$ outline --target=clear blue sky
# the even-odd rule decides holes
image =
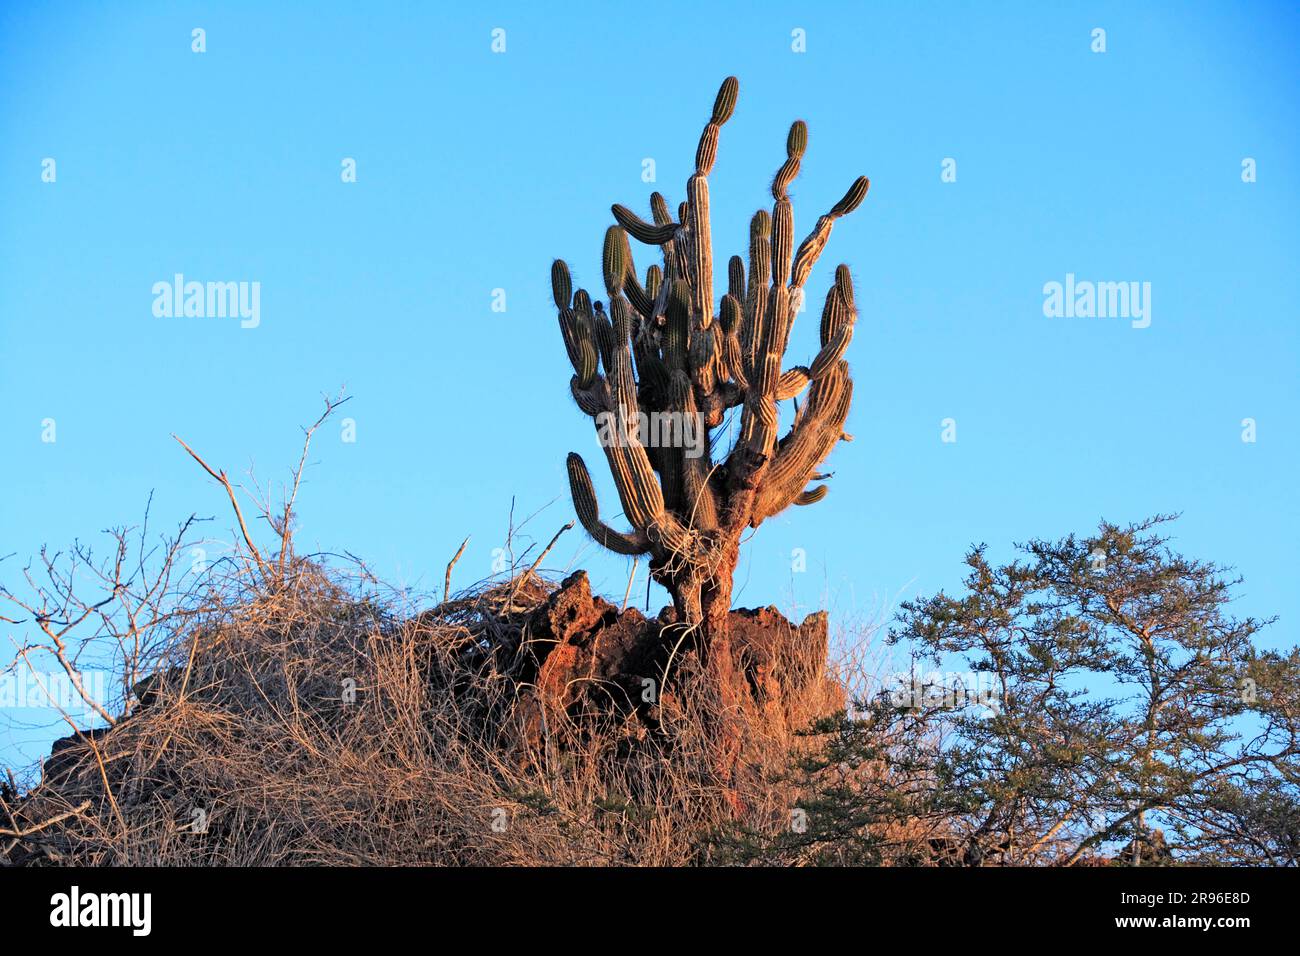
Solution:
[[[769,520],[745,548],[737,603],[831,610],[839,621],[889,612],[899,598],[956,585],[972,541],[1008,558],[1011,542],[1181,510],[1176,547],[1240,569],[1240,613],[1282,616],[1266,642],[1293,644],[1300,615],[1297,264],[1300,260],[1300,17],[1292,4],[1036,3],[376,4],[6,4],[0,7],[0,540],[0,574],[11,587],[26,556],[139,519],[151,490],[159,528],[197,511],[230,540],[221,492],[168,437],[176,431],[219,467],[282,479],[323,392],[347,383],[357,442],[326,431],[300,499],[303,546],[359,554],[390,580],[433,591],[462,537],[473,536],[454,581],[462,587],[490,574],[512,499],[542,544],[571,514],[563,463],[569,449],[589,458],[607,513],[618,509],[589,421],[573,406],[547,278],[551,257],[563,256],[594,291],[610,202],[644,208],[654,187],[679,202],[717,83],[735,73],[742,89],[712,180],[715,257],[745,250],[747,218],[764,203],[791,119],[808,121],[811,145],[793,194],[800,237],[859,173],[873,180],[868,201],[837,228],[808,288],[818,306],[836,262],[852,264],[861,316],[849,357],[855,371],[854,442],[833,452],[830,498]],[[260,282],[261,325],[243,330],[234,319],[155,318],[151,286],[180,272],[195,280]],[[1151,282],[1151,327],[1135,330],[1126,319],[1045,318],[1042,287],[1070,273],[1087,280]],[[547,564],[590,569],[595,587],[621,598],[629,566],[571,531]],[[0,714],[0,763],[33,760],[50,738],[48,712]],[[812,357],[816,314],[796,327],[790,364]],[[807,549],[808,572],[791,574],[791,549]],[[357,183],[340,182],[343,158],[357,160]],[[957,442],[941,442],[942,419],[956,419]],[[1256,160],[1258,182],[1242,183],[1243,158]],[[1242,418],[1256,419],[1257,442],[1242,442]],[[657,183],[641,181],[644,158],[656,159]],[[206,53],[191,52],[194,27],[206,30]],[[957,182],[940,181],[944,159],[956,159]],[[44,158],[56,160],[57,182],[41,182]],[[806,30],[806,53],[792,52],[792,30]],[[1097,27],[1106,30],[1106,53],[1090,51]],[[491,51],[496,27],[506,30],[506,53]],[[57,442],[41,441],[45,418],[55,419]],[[493,289],[506,290],[506,312],[492,311]]]

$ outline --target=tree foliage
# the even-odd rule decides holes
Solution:
[[[1253,639],[1270,622],[1228,613],[1237,580],[1223,567],[1177,555],[1160,532],[1171,516],[1158,516],[1123,528],[1103,521],[1094,535],[1020,544],[1020,558],[1000,567],[989,561],[984,545],[969,551],[963,593],[942,593],[902,604],[888,639],[913,651],[916,663],[967,675],[979,693],[960,692],[951,680],[907,679],[882,691],[823,735],[822,759],[802,767],[808,803],[825,817],[799,834],[782,834],[763,849],[819,862],[869,849],[879,859],[913,863],[917,852],[931,862],[1035,864],[1299,863],[1300,857],[1300,651],[1261,651]],[[855,764],[873,769],[844,786]]]

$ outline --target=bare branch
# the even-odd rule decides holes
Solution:
[[[212,477],[220,482],[226,490],[239,524],[243,538],[260,570],[265,570],[265,565],[261,555],[251,538],[241,509],[238,502],[233,488],[224,471],[217,472],[201,457],[180,438],[174,434],[172,436]]]

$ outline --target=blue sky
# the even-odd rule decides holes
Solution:
[[[212,536],[231,540],[221,492],[168,437],[174,432],[228,471],[282,480],[324,393],[346,383],[357,441],[345,444],[337,425],[320,436],[300,502],[302,547],[361,554],[388,580],[433,592],[462,537],[473,535],[453,582],[463,587],[489,575],[512,505],[540,546],[572,515],[563,463],[569,449],[588,457],[607,513],[618,510],[588,419],[574,408],[549,290],[548,263],[559,255],[593,291],[611,202],[644,209],[653,188],[679,202],[718,82],[735,73],[742,89],[711,179],[716,259],[745,250],[748,217],[763,204],[792,119],[807,120],[811,144],[793,194],[800,237],[860,173],[873,181],[864,207],[838,225],[808,287],[818,305],[837,262],[852,265],[861,318],[849,356],[856,380],[851,443],[833,452],[830,497],[769,520],[745,547],[736,602],[804,612],[828,605],[840,622],[889,612],[901,598],[957,585],[971,542],[1009,558],[1011,543],[1179,510],[1176,548],[1239,569],[1241,614],[1282,616],[1264,643],[1295,644],[1300,564],[1298,334],[1300,15],[1289,4],[666,3],[651,5],[486,3],[456,8],[426,4],[8,4],[0,8],[0,548],[0,579],[14,587],[27,556],[139,520],[151,490],[159,528],[193,513],[216,517]],[[260,282],[260,321],[154,317],[152,286],[179,272],[194,280]],[[1151,322],[1043,316],[1043,286],[1066,278],[1151,283]],[[629,565],[573,531],[560,540],[547,565],[588,568],[596,587],[621,599]],[[0,716],[0,762],[30,762],[48,745],[50,713],[12,710]],[[796,325],[789,365],[814,353],[816,313]],[[807,550],[808,571],[791,573],[792,549]],[[357,182],[341,182],[343,159],[356,159]],[[192,29],[206,30],[206,53],[192,52]],[[943,419],[955,419],[957,442],[941,441]],[[1257,182],[1242,182],[1243,159],[1256,161]],[[642,182],[643,159],[654,158],[657,182]],[[807,52],[792,51],[792,30],[805,30]],[[1094,28],[1106,30],[1106,52],[1092,52]],[[1255,419],[1257,441],[1242,442],[1244,418]],[[505,53],[492,52],[493,29],[505,29]],[[42,182],[44,159],[55,159],[56,181]],[[55,420],[57,441],[42,441],[44,419]],[[940,179],[947,158],[956,160],[956,182]]]

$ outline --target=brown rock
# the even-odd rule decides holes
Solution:
[[[592,593],[585,571],[571,574],[532,615],[523,644],[536,661],[534,698],[539,708],[533,725],[540,734],[544,719],[553,728],[561,717],[636,715],[653,728],[659,715],[653,701],[642,700],[647,680],[659,685],[676,643],[674,612],[668,607],[650,621],[633,608],[620,613],[617,607]],[[796,627],[773,606],[754,610],[733,610],[730,614],[731,634],[748,692],[745,706],[750,720],[761,719],[783,730],[794,730],[843,706],[842,694],[826,674],[828,630],[824,611],[811,615]],[[692,650],[679,648],[672,667],[691,666]]]

